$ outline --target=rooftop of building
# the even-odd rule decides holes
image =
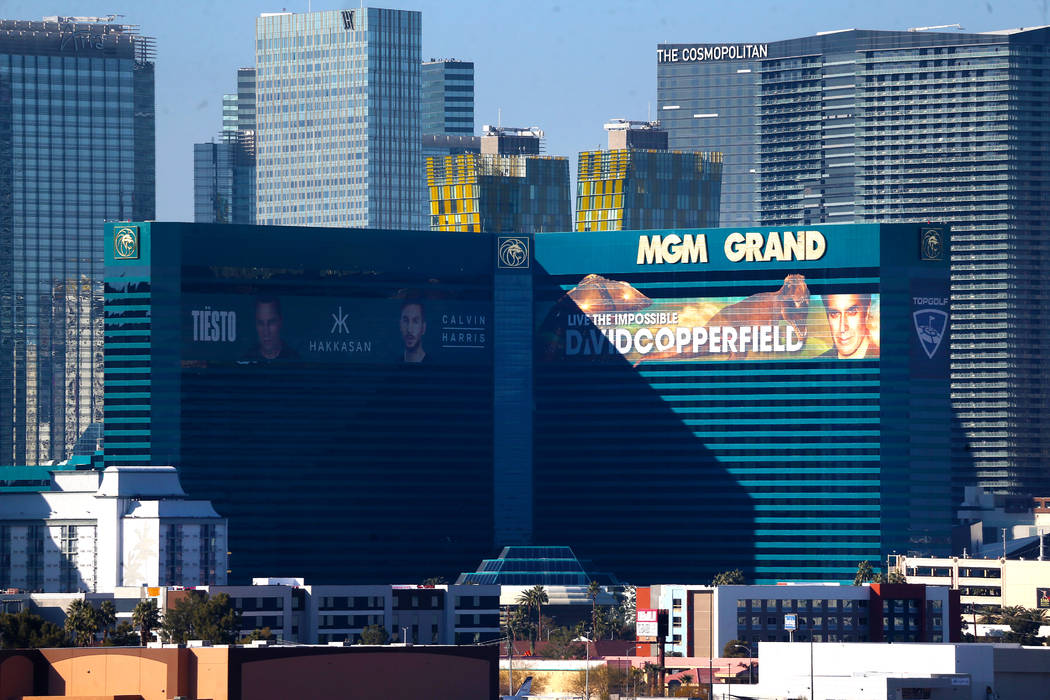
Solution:
[[[536,126],[525,127],[495,126],[485,124],[482,128],[482,136],[489,137],[506,137],[510,136],[517,137],[529,137],[541,139],[545,137],[543,130]]]
[[[604,128],[609,131],[616,130],[655,130],[660,128],[660,123],[658,120],[652,121],[629,120],[620,118],[614,118],[605,124]]]
[[[532,586],[536,585],[587,586],[594,580],[604,583],[617,583],[609,574],[593,574],[587,572],[569,546],[509,546],[504,548],[496,558],[483,560],[476,571],[461,573],[457,580],[458,584],[491,584]]]

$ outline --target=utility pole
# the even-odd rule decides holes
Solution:
[[[810,700],[815,700],[814,677],[814,646],[812,628],[809,635],[810,647]]]

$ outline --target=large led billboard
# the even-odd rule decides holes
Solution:
[[[182,324],[183,360],[186,365],[297,363],[381,363],[474,364],[487,361],[491,321],[490,304],[475,300],[456,299],[447,288],[440,295],[406,290],[396,291],[388,298],[363,298],[338,295],[321,297],[270,293],[261,288],[252,294],[185,294]]]
[[[822,294],[811,294],[804,274],[787,274],[779,288],[768,288],[756,283],[748,296],[719,296],[652,299],[629,283],[589,274],[552,306],[539,310],[538,350],[543,360],[556,360],[574,358],[624,358],[633,364],[666,361],[789,360],[833,359],[840,360],[878,359],[880,352],[880,294],[857,291],[846,285]]]

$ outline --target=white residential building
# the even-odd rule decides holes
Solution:
[[[127,467],[123,466],[97,471],[53,471],[53,491],[0,493],[0,587],[50,593],[110,592],[121,586],[147,586],[225,584],[227,580],[227,523],[207,501],[191,500],[181,488],[175,468],[162,466]]]

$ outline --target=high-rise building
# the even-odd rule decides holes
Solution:
[[[193,144],[194,164],[194,223],[238,223],[233,220],[233,180],[234,168],[233,164],[235,145],[225,141],[214,141]]]
[[[472,135],[474,131],[474,63],[453,59],[424,62],[421,67],[422,91],[422,134],[455,134]]]
[[[224,95],[222,102],[222,125],[217,141],[194,144],[194,221],[200,223],[255,223],[256,156],[255,147],[255,68],[242,68],[238,70],[238,93]]]
[[[720,153],[671,152],[667,150],[667,133],[655,122],[614,120],[604,125],[608,132],[609,150],[580,152],[577,173],[576,231],[715,227],[718,223],[722,163]]]
[[[0,20],[0,461],[13,464],[36,464],[67,459],[82,436],[101,435],[103,376],[102,279],[104,244],[99,232],[104,221],[155,217],[154,43],[133,28],[114,22],[115,17],[49,17],[41,21]]]
[[[365,8],[298,14],[284,12],[261,15],[256,22],[256,75],[257,221],[264,224],[420,229],[425,225],[420,120],[420,63],[421,17],[420,12]]]
[[[948,393],[948,254],[941,225],[874,225],[547,233],[501,235],[143,222],[107,226],[105,464],[175,464],[188,494],[210,500],[229,521],[232,579],[297,573],[319,582],[411,580],[466,571],[505,545],[537,546],[523,558],[564,559],[546,545],[570,546],[588,572],[613,572],[624,580],[710,580],[716,572],[740,567],[751,581],[853,579],[859,560],[880,564],[890,552],[949,553],[954,507],[948,489],[951,410]],[[568,573],[564,560],[544,571]]]
[[[954,496],[961,501],[963,484],[975,483],[996,491],[1050,493],[1050,416],[1043,349],[1048,339],[1047,241],[1050,230],[1050,116],[1044,106],[1050,91],[1045,65],[1050,58],[1050,28],[982,33],[850,30],[769,43],[660,45],[657,50],[659,117],[669,130],[672,149],[723,149],[722,226],[800,226],[841,222],[923,222],[931,219],[952,224],[952,396],[961,430],[956,439]]]
[[[540,155],[543,132],[535,127],[526,129],[486,126],[480,141],[480,152],[426,158],[426,182],[429,190],[430,228],[435,231],[463,231],[493,233],[521,233],[563,231],[571,229],[568,159]]]

